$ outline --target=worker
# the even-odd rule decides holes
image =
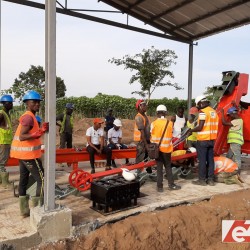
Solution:
[[[115,119],[113,125],[114,123],[114,127],[110,129],[109,128],[108,135],[108,147],[112,149],[110,150],[117,149],[127,149],[128,147],[124,144],[122,144],[122,131],[121,129],[122,125],[121,120],[117,119]],[[114,159],[112,159],[112,167],[116,168],[117,167]],[[128,158],[127,160],[126,158],[126,164],[130,163],[129,162]]]
[[[187,122],[187,127],[191,129],[193,129],[195,127],[196,121],[196,116],[198,113],[198,109],[196,107],[192,107],[191,109],[190,107],[189,114],[190,116]],[[193,132],[187,139],[187,148],[193,147],[196,148],[197,138],[197,132]]]
[[[180,107],[177,108],[177,113],[176,115],[171,117],[171,121],[173,122],[173,139],[172,141],[173,143],[179,139],[180,139],[182,132],[182,131],[186,124],[187,120],[187,119],[184,114],[184,108],[180,106]],[[175,147],[175,150],[183,150],[185,142],[184,141],[180,143]]]
[[[41,98],[40,94],[35,91],[31,90],[24,95],[22,99],[26,106],[26,111],[20,118],[18,127],[11,145],[11,151],[10,156],[19,160],[20,177],[19,184],[19,200],[20,212],[23,217],[29,216],[29,204],[28,202],[29,198],[26,194],[26,191],[29,180],[29,176],[31,175],[37,183],[35,196],[31,198],[31,206],[33,207],[44,204],[43,203],[44,175],[44,171],[40,157],[42,156],[41,149],[41,142],[40,138],[44,133],[48,131],[49,127],[49,123],[43,123],[40,129],[39,127],[35,115],[39,110],[40,106]]]
[[[143,161],[148,158],[148,153],[147,153],[150,141],[150,123],[148,118],[146,114],[147,108],[147,103],[143,100],[137,100],[136,104],[136,108],[138,112],[136,116],[135,115],[134,135],[134,141],[137,142],[136,153],[136,163],[142,162]],[[149,173],[153,173],[151,167],[149,167],[145,170]]]
[[[159,149],[159,158],[156,159],[157,167],[157,191],[159,192],[163,192],[163,165],[165,167],[169,190],[179,190],[181,187],[175,184],[174,183],[174,182],[171,165],[171,154],[173,150],[172,139],[173,124],[172,122],[167,120],[166,117],[167,113],[167,109],[165,105],[160,105],[156,107],[157,119],[153,122],[152,122],[150,131],[151,133],[151,137],[150,141],[153,143],[157,143],[159,144],[161,138],[162,138],[161,143]]]
[[[0,110],[0,184],[2,184],[2,187],[6,189],[12,187],[10,182],[9,181],[9,174],[6,170],[5,166],[7,161],[9,157],[11,144],[13,138],[13,134],[11,121],[9,112],[13,107],[13,99],[11,95],[3,95],[0,99],[0,101],[3,106],[2,110]]]
[[[74,104],[70,103],[67,103],[65,107],[65,112],[61,114],[59,114],[56,118],[56,125],[59,126],[60,140],[60,148],[72,148],[72,144],[73,126],[73,118],[72,114],[74,109]]]
[[[93,126],[87,129],[86,133],[87,141],[87,146],[86,150],[88,151],[90,157],[91,171],[92,174],[95,173],[95,164],[94,166],[95,161],[94,157],[95,153],[102,154],[106,154],[107,158],[106,166],[105,170],[111,170],[111,164],[112,152],[110,148],[104,145],[104,131],[101,126],[104,122],[103,120],[99,118],[95,118],[93,121]]]
[[[109,129],[113,128],[114,127],[114,123],[113,125],[115,118],[113,115],[113,109],[111,108],[110,107],[107,111],[107,115],[105,117],[105,126],[104,130],[108,133]]]
[[[206,185],[215,186],[214,179],[214,152],[213,152],[215,140],[217,138],[218,126],[218,116],[215,110],[209,106],[210,102],[204,95],[196,96],[195,102],[197,107],[199,111],[198,121],[197,122],[197,126],[192,129],[188,130],[187,135],[190,136],[193,132],[197,132],[197,155],[199,162],[199,179],[192,182],[192,184],[205,186]]]
[[[241,147],[244,143],[243,130],[243,121],[240,117],[238,113],[238,111],[236,107],[232,107],[228,109],[227,114],[230,119],[230,121],[226,121],[225,118],[224,113],[224,109],[222,109],[222,124],[225,126],[230,126],[229,131],[227,137],[227,142],[229,145],[229,150],[226,156],[228,158],[232,159],[238,166],[238,173],[240,173],[241,167]]]

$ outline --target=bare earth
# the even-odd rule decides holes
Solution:
[[[112,224],[107,224],[89,234],[89,235],[78,238],[64,240],[54,243],[49,243],[45,245],[41,245],[39,249],[44,249],[48,250],[53,249],[59,250],[64,249],[70,249],[74,250],[83,249],[107,249],[130,250],[149,249],[165,250],[190,249],[250,249],[250,243],[234,244],[221,243],[221,220],[250,220],[250,190],[247,189],[228,194],[214,196],[210,200],[190,205],[172,207],[164,210],[145,213],[130,217]],[[91,125],[92,119],[86,118],[78,121],[75,125],[74,145],[81,146],[86,143],[85,132],[87,128]],[[132,142],[134,121],[128,120],[122,120],[123,124],[123,134],[125,143]]]

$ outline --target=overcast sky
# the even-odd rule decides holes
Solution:
[[[66,96],[82,96],[93,97],[98,93],[117,95],[124,97],[132,97],[131,92],[139,89],[139,84],[128,85],[129,80],[132,74],[129,70],[124,70],[122,66],[117,66],[108,62],[112,57],[121,58],[127,54],[132,56],[152,46],[159,50],[168,49],[174,50],[178,57],[177,64],[172,66],[176,81],[185,89],[178,91],[170,87],[158,88],[151,98],[176,97],[183,99],[187,99],[188,67],[188,61],[189,45],[117,28],[85,20],[57,14],[57,75],[64,79],[67,89]],[[29,7],[2,1],[2,90],[10,87],[21,71],[25,72],[33,65],[40,65],[44,67],[45,43],[44,11]],[[221,84],[221,71],[233,70],[250,74],[250,25],[243,27],[215,35],[198,41],[198,46],[194,46],[193,85],[193,97],[203,93],[206,87]],[[99,9],[111,10],[112,8],[92,0],[69,0],[70,8]],[[126,23],[126,15],[116,14],[99,14],[86,12],[86,14],[93,15],[104,18],[111,18],[115,21]],[[130,18],[131,24],[146,28],[143,24]],[[250,98],[243,98],[246,100],[250,102]]]

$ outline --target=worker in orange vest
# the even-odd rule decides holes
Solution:
[[[215,186],[214,179],[214,152],[213,152],[215,140],[217,138],[218,126],[218,116],[215,110],[209,106],[210,103],[207,98],[203,95],[200,96],[196,97],[195,101],[196,105],[199,110],[199,115],[197,125],[196,127],[188,131],[188,137],[192,132],[197,132],[197,155],[199,162],[199,179],[191,183],[204,186],[206,185]]]
[[[40,138],[47,130],[48,132],[49,124],[47,123],[43,123],[40,129],[35,115],[39,111],[41,98],[40,94],[36,92],[31,90],[24,95],[23,100],[26,105],[26,112],[21,116],[19,120],[19,124],[12,142],[10,156],[14,158],[19,159],[20,177],[19,184],[19,200],[20,212],[23,217],[29,216],[30,211],[28,202],[29,198],[26,194],[26,191],[30,175],[33,177],[37,184],[36,191],[36,195],[33,197],[31,197],[31,203],[32,207],[38,206],[43,204],[44,173],[44,170],[40,158],[42,154],[41,151],[41,142]]]
[[[164,165],[168,182],[169,190],[177,190],[181,189],[181,187],[175,184],[174,183],[174,182],[171,165],[171,154],[173,150],[172,140],[173,134],[173,122],[169,121],[165,118],[167,114],[167,109],[165,105],[159,105],[156,110],[157,114],[157,118],[151,125],[151,142],[154,143],[160,144],[159,151],[159,158],[156,159],[157,167],[157,191],[159,192],[163,192],[163,165]],[[161,143],[160,142],[161,137],[162,138]]]
[[[134,135],[134,141],[137,142],[136,159],[136,163],[138,163],[144,161],[148,156],[148,146],[150,142],[150,123],[148,118],[146,114],[147,108],[147,103],[143,100],[138,100],[136,103],[136,108],[138,111],[137,115],[135,116]],[[151,167],[149,167],[145,170],[149,173],[153,173]]]

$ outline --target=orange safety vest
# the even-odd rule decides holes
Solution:
[[[219,119],[217,114],[215,110],[214,109],[210,107],[206,107],[206,108],[200,110],[206,114],[205,122],[203,127],[201,131],[197,132],[197,139],[198,141],[211,140],[215,140],[217,137],[218,127],[218,123]],[[198,122],[199,124],[199,120],[198,118]]]
[[[151,137],[150,141],[153,143],[159,143],[163,133],[167,120],[168,119],[164,119],[158,118],[158,119],[154,121],[151,125]],[[173,124],[170,120],[162,140],[161,143],[159,150],[160,151],[164,153],[169,153],[173,151],[172,138]]]
[[[35,139],[20,141],[19,135],[20,137],[21,127],[22,127],[21,122],[24,116],[24,115],[28,115],[32,116],[34,122],[34,126],[33,127],[29,132],[29,134],[31,134],[39,130],[39,126],[34,114],[30,111],[26,111],[20,118],[19,121],[19,125],[17,129],[11,145],[11,149],[10,156],[13,158],[15,158],[23,160],[29,160],[39,158],[41,157],[41,140],[39,139]]]
[[[237,170],[238,168],[237,164],[233,161],[230,159],[223,156],[215,156],[214,159],[215,164],[214,173],[217,174],[222,172],[231,173]]]
[[[135,121],[134,130],[134,141],[140,141],[141,139],[141,133],[137,126],[136,122]],[[144,116],[141,114],[139,113],[135,116],[138,117],[136,116],[141,116],[143,120],[144,126],[146,126],[146,120]]]

